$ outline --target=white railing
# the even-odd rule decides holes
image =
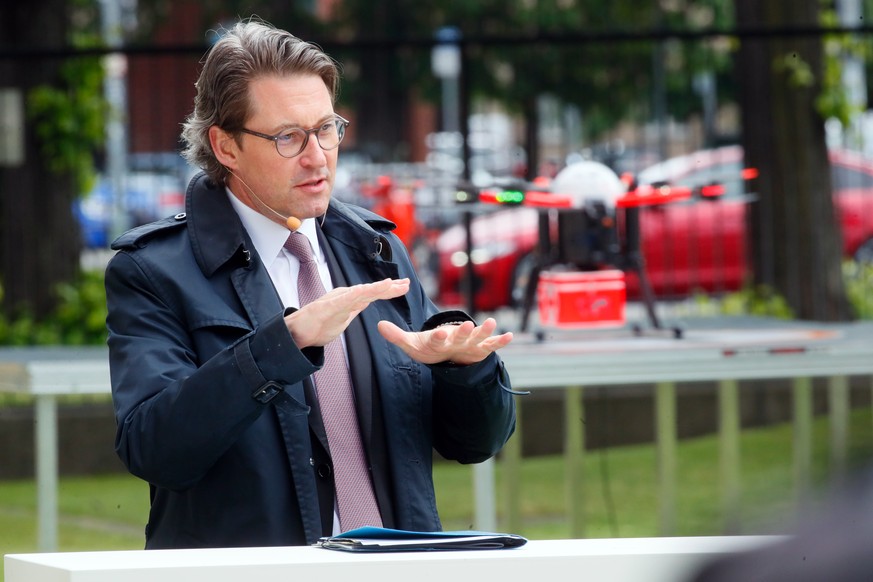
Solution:
[[[676,496],[676,383],[687,381],[718,381],[719,403],[720,459],[723,510],[726,517],[736,512],[739,495],[739,437],[740,429],[738,381],[746,379],[790,378],[793,382],[794,458],[797,491],[802,493],[811,480],[812,434],[812,378],[828,377],[832,456],[838,465],[846,457],[849,405],[848,375],[873,375],[873,322],[836,325],[779,322],[755,327],[686,330],[680,340],[669,334],[644,334],[638,337],[622,330],[607,333],[565,332],[550,334],[544,342],[521,336],[501,351],[515,388],[535,390],[563,389],[565,408],[565,456],[568,468],[578,467],[585,453],[581,424],[584,386],[615,386],[645,383],[654,385],[655,440],[658,451],[659,535],[674,536]],[[25,392],[36,397],[35,442],[38,504],[38,549],[45,552],[57,550],[57,399],[58,395],[110,393],[108,361],[106,349],[74,348],[33,348],[25,349],[0,349],[0,391]],[[497,529],[493,461],[474,466],[475,528],[485,530]],[[521,429],[505,447],[502,456],[507,483],[520,483]],[[504,530],[520,530],[520,487],[507,488]],[[571,537],[584,538],[584,518],[579,497],[567,500]],[[584,491],[578,471],[567,470],[568,491]]]

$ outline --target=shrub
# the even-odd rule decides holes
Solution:
[[[60,300],[56,311],[45,318],[38,320],[29,313],[23,313],[10,319],[0,313],[0,345],[15,346],[40,345],[105,345],[107,333],[105,325],[107,310],[102,271],[85,271],[76,282],[61,285],[56,289]]]

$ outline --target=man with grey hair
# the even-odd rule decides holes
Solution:
[[[339,146],[349,122],[334,111],[339,74],[335,63],[318,48],[266,23],[248,20],[231,27],[207,53],[198,81],[194,110],[184,125],[185,157],[205,170],[188,185],[185,213],[131,230],[112,243],[117,251],[106,270],[111,380],[117,423],[116,450],[130,472],[150,483],[151,507],[146,533],[146,548],[218,547],[310,544],[323,535],[369,525],[424,531],[440,530],[432,473],[433,451],[462,463],[479,463],[497,454],[515,429],[515,408],[509,378],[496,351],[511,342],[511,333],[495,334],[496,322],[490,318],[479,325],[461,311],[442,312],[428,299],[390,222],[366,210],[331,199]]]

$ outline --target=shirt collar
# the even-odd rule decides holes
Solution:
[[[268,267],[279,256],[290,233],[289,229],[273,221],[241,202],[230,190],[226,189],[227,194],[233,207],[239,216],[261,259]],[[310,241],[316,260],[320,261],[322,256],[316,231],[316,221],[310,218],[303,220],[298,232],[306,236]]]

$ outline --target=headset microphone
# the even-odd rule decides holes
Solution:
[[[283,220],[288,229],[292,231],[299,229],[302,223],[301,219],[293,216],[285,216],[264,203],[254,192],[248,185],[248,184],[232,171],[230,169],[226,168],[228,172],[243,184],[252,198],[257,201],[258,204]]]
[[[302,221],[296,217],[292,216],[288,216],[286,219],[286,225],[290,231],[296,231],[302,225]]]

